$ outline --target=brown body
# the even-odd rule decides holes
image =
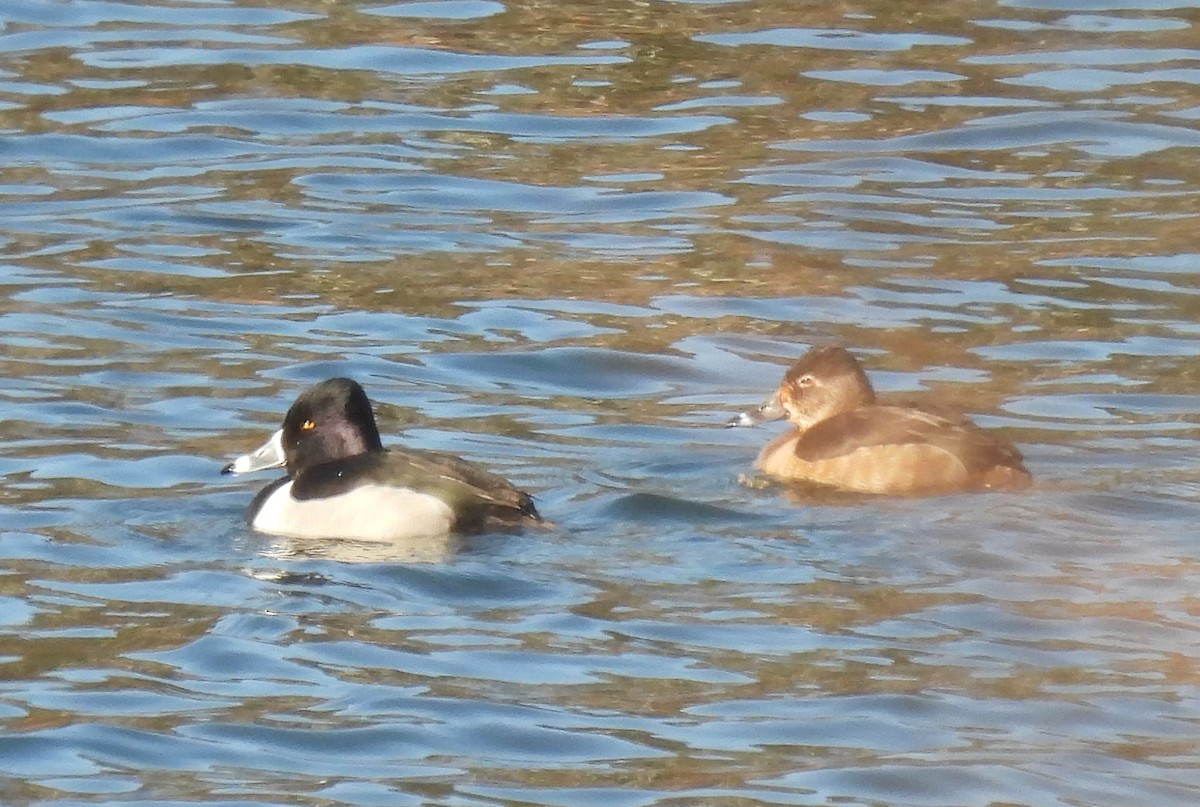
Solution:
[[[898,495],[928,495],[975,490],[1027,488],[1031,480],[1018,450],[1003,438],[983,430],[964,417],[943,415],[915,408],[877,404],[871,384],[855,358],[841,347],[813,348],[788,370],[778,391],[756,411],[738,417],[731,426],[785,417],[796,427],[768,443],[760,453],[755,466],[764,473],[781,480],[810,482],[855,492]]]

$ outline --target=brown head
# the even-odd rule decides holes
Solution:
[[[785,374],[780,386],[770,398],[755,410],[741,414],[730,421],[729,426],[752,425],[766,421],[786,418],[800,430],[806,430],[815,424],[839,413],[851,411],[875,402],[874,391],[861,366],[850,352],[838,346],[814,347],[793,364]]]

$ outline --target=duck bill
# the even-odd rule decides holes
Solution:
[[[755,426],[765,422],[779,420],[787,417],[787,412],[783,406],[778,391],[757,408],[739,413],[727,423],[727,427],[734,427]]]
[[[222,469],[222,474],[239,474],[281,467],[286,463],[282,442],[282,429],[275,432],[261,447],[250,453],[238,457]]]

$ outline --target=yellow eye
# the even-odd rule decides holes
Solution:
[[[307,420],[303,421],[300,427],[302,431],[308,431],[313,429],[317,426],[314,421],[310,419],[305,419]]]

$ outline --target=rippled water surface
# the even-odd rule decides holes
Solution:
[[[6,383],[0,397],[0,799],[9,804],[624,805],[1195,805],[1200,797],[1200,260],[1196,246],[1200,189],[1200,5],[1186,0],[1012,0],[1008,2],[406,2],[6,0],[0,7],[0,334]],[[533,493],[555,530],[383,546],[284,541],[249,532],[242,511],[264,478],[220,478],[222,463],[260,443],[304,385],[343,373],[366,384],[388,442],[453,451],[496,469]],[[883,394],[954,405],[1020,444],[1037,482],[1031,492],[894,501],[785,490],[754,481],[750,462],[773,430],[723,430],[729,415],[761,399],[809,344],[852,346]]]

